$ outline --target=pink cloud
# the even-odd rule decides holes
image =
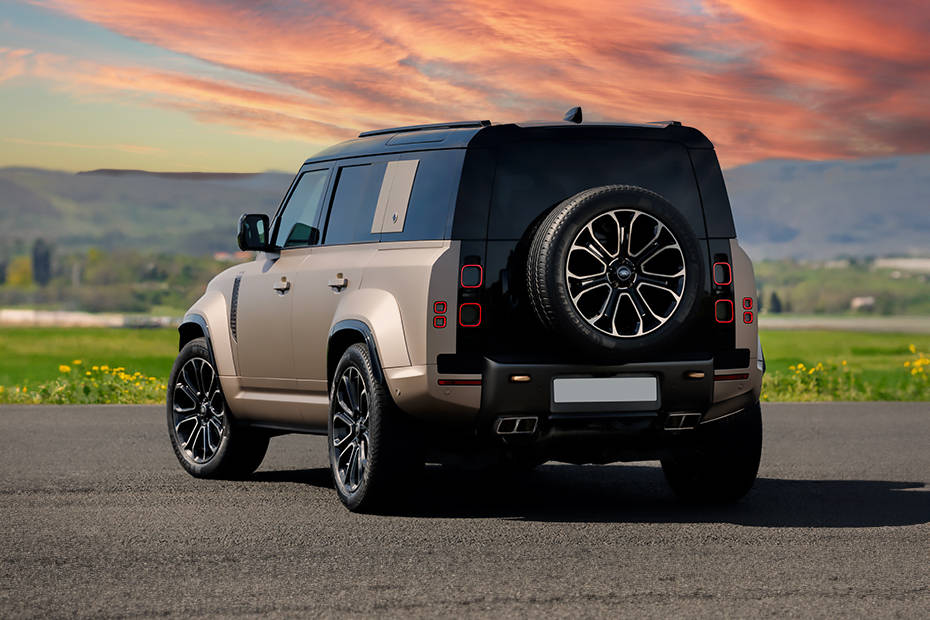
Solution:
[[[925,150],[930,104],[930,6],[906,0],[891,7],[864,0],[825,4],[796,0],[708,0],[700,11],[653,3],[592,0],[582,8],[567,0],[529,0],[513,5],[490,0],[463,0],[453,3],[348,0],[304,4],[168,0],[50,0],[44,4],[127,36],[215,64],[269,79],[279,87],[250,86],[147,67],[119,66],[46,67],[33,69],[73,89],[97,92],[128,92],[142,100],[187,111],[203,121],[227,123],[246,130],[303,137],[315,144],[350,136],[370,127],[465,118],[508,120],[557,117],[562,108],[583,103],[590,118],[617,120],[679,119],[702,129],[714,140],[727,166],[767,157],[844,157]]]

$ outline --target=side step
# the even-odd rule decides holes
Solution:
[[[497,435],[523,435],[535,433],[538,423],[538,417],[501,417],[496,420],[494,430]]]
[[[702,414],[698,413],[677,412],[668,414],[665,423],[665,430],[679,430],[696,428],[700,422]]]

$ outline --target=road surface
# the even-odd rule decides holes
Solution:
[[[401,616],[556,617],[760,615],[930,617],[930,403],[769,405],[764,408],[766,435],[761,475],[753,492],[736,507],[704,509],[676,504],[655,464],[584,467],[548,464],[517,485],[496,485],[437,467],[426,471],[422,498],[394,516],[353,515],[344,509],[332,491],[322,438],[293,436],[275,438],[262,469],[248,482],[196,481],[181,470],[170,450],[160,406],[0,407],[0,617],[54,616]]]

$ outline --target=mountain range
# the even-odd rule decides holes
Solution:
[[[25,241],[41,236],[65,251],[93,246],[108,249],[121,248],[199,254],[235,250],[235,223],[242,212],[274,212],[293,175],[276,171],[251,174],[217,173],[163,173],[129,170],[96,170],[77,174],[33,168],[4,168],[0,170],[0,242]],[[930,154],[870,159],[825,161],[767,160],[724,171],[740,242],[754,258],[827,259],[840,256],[930,255]]]

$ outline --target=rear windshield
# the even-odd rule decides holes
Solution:
[[[605,140],[601,141],[568,141],[511,143],[500,148],[492,198],[488,234],[489,239],[519,239],[534,219],[544,211],[579,192],[594,187],[616,184],[635,185],[658,193],[681,211],[697,236],[703,238],[706,234],[699,194],[687,149],[678,143],[657,141]]]

